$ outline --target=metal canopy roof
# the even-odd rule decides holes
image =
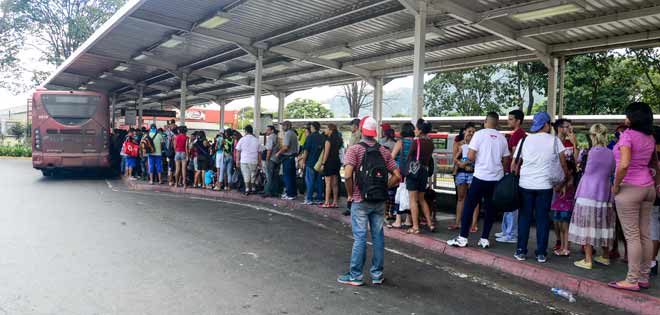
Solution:
[[[181,73],[188,72],[188,105],[211,100],[232,100],[254,94],[255,49],[265,48],[263,87],[266,93],[295,91],[330,84],[339,84],[372,77],[392,78],[412,74],[414,18],[409,11],[415,9],[414,0],[185,0],[132,0],[98,30],[48,78],[44,86],[53,89],[77,89],[81,87],[117,95],[121,107],[137,99],[136,86],[144,86],[145,105],[177,105],[179,96]],[[651,47],[660,44],[660,0],[469,0],[428,0],[429,6],[425,59],[427,71],[442,71],[502,62],[536,60],[543,56],[559,56],[624,47]],[[525,19],[516,18],[516,14],[537,12],[562,5],[572,5],[580,8],[576,12]],[[229,19],[212,30],[199,25],[216,14]],[[168,48],[171,37],[181,42]]]

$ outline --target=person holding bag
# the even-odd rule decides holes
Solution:
[[[387,225],[388,228],[392,228],[399,229],[405,226],[411,226],[410,216],[406,217],[405,224],[402,224],[402,214],[409,212],[409,194],[405,186],[405,177],[407,174],[407,158],[415,135],[414,132],[415,127],[411,122],[407,122],[402,125],[400,133],[400,138],[396,143],[392,151],[392,157],[395,161],[397,165],[401,170],[401,174],[403,177],[402,181],[397,190],[396,194],[399,198],[395,198],[395,204],[399,204],[397,208],[395,205],[396,212],[392,212],[395,217],[395,222]],[[401,200],[405,200],[405,202],[397,202],[397,199]]]
[[[428,184],[428,180],[431,175],[430,171],[432,168],[433,159],[432,155],[434,148],[433,141],[427,136],[432,128],[431,124],[423,119],[418,119],[414,132],[416,136],[408,156],[408,166],[407,170],[408,174],[405,179],[407,189],[409,193],[409,197],[412,222],[412,227],[405,232],[409,234],[420,234],[419,221],[419,207],[421,207],[427,223],[428,228],[431,232],[435,232],[434,218],[431,218],[429,205],[424,197]]]
[[[546,112],[540,112],[534,115],[533,123],[530,129],[530,134],[517,147],[514,156],[520,156],[520,159],[516,158],[512,163],[511,169],[519,172],[519,184],[521,195],[521,208],[519,214],[517,249],[513,257],[520,261],[526,260],[528,240],[533,215],[536,222],[536,236],[537,242],[535,255],[538,262],[544,264],[547,260],[547,250],[550,225],[549,218],[549,213],[553,195],[553,187],[557,184],[552,182],[557,176],[553,174],[553,163],[557,158],[566,180],[572,180],[568,171],[564,154],[564,148],[560,141],[550,133],[552,127],[550,115]]]

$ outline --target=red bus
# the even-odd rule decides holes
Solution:
[[[100,93],[88,91],[51,91],[39,89],[33,94],[32,127],[32,159],[34,168],[42,171],[44,176],[51,176],[56,171],[62,169],[101,169],[110,167],[109,144],[109,110],[107,97]]]

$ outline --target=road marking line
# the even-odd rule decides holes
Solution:
[[[541,306],[553,312],[566,312],[572,315],[579,315],[579,313],[572,312],[565,309],[558,308],[537,300],[523,293],[514,291],[503,286],[495,282],[476,276],[464,273],[450,267],[436,265],[422,258],[419,258],[392,248],[385,247],[386,251],[445,272],[452,276],[457,277],[496,291],[516,297],[525,302]],[[343,234],[323,224],[286,212],[279,211],[271,208],[231,201],[194,196],[188,196],[169,193],[165,194],[174,198],[184,198],[207,201],[218,202],[233,205],[251,208],[258,211],[262,211],[287,217],[331,231],[351,239],[354,237]],[[153,192],[126,191],[113,189],[113,191],[122,192],[128,192],[143,195],[154,196]],[[241,253],[252,256],[255,253]],[[373,245],[371,241],[366,243]]]

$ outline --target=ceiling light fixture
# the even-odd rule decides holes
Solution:
[[[443,36],[444,35],[444,31],[440,30],[434,28],[433,31],[427,32],[425,37],[426,41],[437,39]],[[413,35],[412,37],[408,37],[395,40],[397,42],[401,44],[407,45],[414,44],[415,38]]]
[[[133,58],[134,60],[139,61],[146,59],[154,55],[154,53],[147,51],[143,51],[137,56]]]
[[[241,73],[234,73],[236,74],[231,74],[224,76],[220,77],[220,80],[238,80],[243,79],[249,77],[245,74]]]
[[[351,48],[347,47],[343,47],[339,49],[339,50],[319,56],[319,58],[330,60],[342,58],[351,56],[353,54],[353,50]]]
[[[287,69],[291,67],[292,65],[291,63],[284,61],[279,61],[281,62],[277,62],[267,65],[264,66],[264,69],[275,72]]]
[[[116,71],[121,71],[121,72],[125,71],[129,69],[129,65],[124,63],[122,63],[120,64],[113,69]]]
[[[220,11],[219,11],[212,17],[204,21],[198,25],[199,27],[207,29],[214,29],[221,25],[222,25],[230,21],[231,21],[232,17],[230,14]]]
[[[108,72],[105,72],[99,76],[99,78],[104,79],[108,78],[112,76],[112,74]]]
[[[181,36],[176,35],[172,35],[171,38],[161,44],[162,47],[171,48],[177,47],[178,46],[185,42],[185,38]]]
[[[577,12],[585,10],[583,8],[575,4],[564,4],[566,5],[561,5],[544,9],[537,10],[529,12],[521,13],[512,15],[511,18],[516,21],[520,22],[524,22],[536,20],[559,15]]]

